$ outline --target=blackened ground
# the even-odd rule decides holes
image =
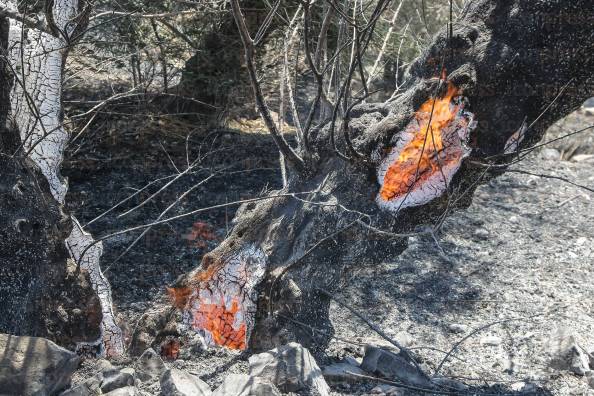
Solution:
[[[338,297],[382,327],[390,335],[413,348],[431,374],[447,351],[475,328],[493,324],[463,342],[439,372],[472,385],[485,386],[490,394],[547,394],[512,392],[531,382],[556,395],[586,395],[589,391],[585,378],[549,368],[548,345],[556,328],[568,328],[586,351],[594,350],[594,193],[560,180],[510,172],[477,190],[474,202],[468,210],[452,214],[438,237],[439,246],[431,238],[412,238],[408,249],[400,256],[372,268],[362,268],[346,280]],[[156,227],[123,258],[115,260],[135,238],[138,232],[106,240],[102,265],[112,285],[116,307],[130,325],[157,300],[162,300],[165,286],[199,263],[201,256],[222,239],[237,206],[213,210]],[[113,137],[97,137],[95,144],[88,144],[68,159],[64,169],[70,180],[69,207],[83,222],[91,220],[154,179],[178,173],[165,152],[182,172],[186,158],[185,140],[166,128],[148,133],[131,125],[122,125],[125,131]],[[189,145],[191,157],[203,146],[202,153],[215,150],[204,162],[204,168],[228,170],[192,192],[167,217],[209,206],[259,195],[264,190],[281,186],[276,151],[267,134],[217,133],[193,137]],[[165,182],[157,184],[88,227],[96,237],[154,220],[175,199],[210,173],[207,169],[198,174],[183,177],[143,207],[121,218],[116,217],[156,192]],[[572,139],[582,157],[565,156],[572,161],[560,160],[558,151],[540,150],[513,169],[559,177],[594,188],[594,159],[583,155],[594,152],[589,142],[594,133],[590,131]],[[226,350],[182,351],[182,359],[169,364],[195,373],[215,388],[227,374],[247,371],[246,359]],[[348,311],[333,302],[331,317],[337,336],[357,342],[384,342]],[[361,348],[335,340],[320,364],[328,364],[346,356],[361,357]],[[568,132],[594,123],[594,116],[581,112],[551,130],[551,137],[559,136],[564,125]],[[366,382],[334,386],[335,394],[368,394],[378,383]],[[91,373],[93,362],[87,362],[76,378],[78,382]],[[159,394],[158,382],[143,389],[147,394]],[[452,332],[452,324],[464,329],[462,333]]]

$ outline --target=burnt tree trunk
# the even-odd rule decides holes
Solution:
[[[344,275],[354,267],[371,266],[400,254],[408,246],[406,234],[432,227],[452,209],[468,207],[476,186],[505,171],[505,165],[541,139],[546,130],[553,122],[575,110],[594,92],[594,9],[590,0],[563,1],[482,0],[470,2],[453,26],[453,35],[444,29],[424,53],[409,68],[405,88],[394,100],[379,104],[361,104],[352,110],[348,134],[358,159],[347,160],[336,154],[328,125],[314,131],[309,138],[314,152],[309,154],[306,172],[291,171],[287,188],[272,193],[261,201],[244,204],[238,212],[232,232],[222,244],[204,257],[201,266],[180,280],[171,293],[177,306],[182,309],[185,325],[201,331],[210,343],[237,348],[263,349],[296,339],[309,346],[322,345],[332,333],[327,319],[329,302],[326,292],[336,291]],[[398,181],[411,164],[394,165],[418,136],[424,137],[423,147],[417,155],[434,154],[421,163],[419,158],[414,175]],[[436,107],[445,97],[454,113],[442,130],[414,136],[414,131],[433,128],[432,117],[439,118]],[[350,153],[343,131],[335,131],[337,148],[344,153]],[[297,322],[320,329],[326,333],[313,333]],[[436,146],[434,132],[443,142],[443,149]]]
[[[6,62],[0,59],[0,167],[1,171],[0,198],[0,332],[14,334],[46,337],[66,347],[73,348],[80,342],[93,341],[99,337],[102,314],[99,300],[92,288],[87,272],[77,272],[75,263],[68,260],[69,256],[64,242],[70,233],[72,226],[71,222],[51,193],[48,182],[32,161],[22,156],[22,151],[18,150],[20,143],[19,131],[9,120],[10,102],[9,98],[13,79]],[[6,53],[8,34],[8,20],[0,17],[0,50],[3,58]]]

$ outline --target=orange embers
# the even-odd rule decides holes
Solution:
[[[464,111],[464,101],[458,95],[459,91],[452,83],[448,83],[447,93],[442,98],[429,98],[417,111],[414,118],[399,136],[399,140],[381,165],[378,174],[381,187],[377,200],[379,205],[387,209],[398,210],[402,207],[424,204],[447,190],[447,185],[459,167],[463,158],[470,152],[464,145],[468,137],[469,129],[474,128],[473,117],[471,113]]]
[[[168,292],[175,306],[183,310],[184,325],[195,330],[201,334],[206,344],[211,346],[218,345],[233,349],[245,349],[255,320],[257,292],[256,287],[264,276],[266,268],[266,257],[263,251],[257,246],[249,244],[222,256],[218,253],[211,253],[203,257],[201,268],[197,269],[187,280],[184,285],[174,288],[169,288]]]
[[[234,349],[244,350],[246,347],[246,323],[242,322],[236,325],[236,317],[239,313],[239,304],[236,298],[231,303],[231,308],[227,309],[225,302],[221,298],[221,304],[216,304],[202,303],[193,313],[194,317],[192,327],[203,329],[209,332],[214,342],[218,345]]]
[[[212,227],[207,223],[198,221],[193,224],[192,229],[189,233],[182,236],[188,240],[189,245],[194,247],[201,248],[207,248],[207,242],[216,240],[217,238],[213,231]]]
[[[180,341],[172,337],[168,337],[166,340],[161,343],[161,347],[160,356],[168,360],[175,360],[179,357],[180,347]]]

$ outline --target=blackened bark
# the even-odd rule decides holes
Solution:
[[[65,214],[50,192],[49,186],[45,178],[31,161],[22,157],[22,150],[17,153],[20,142],[18,131],[10,121],[10,90],[12,79],[6,64],[0,60],[0,167],[1,171],[0,186],[0,332],[14,334],[46,337],[66,347],[74,348],[77,342],[96,340],[100,334],[99,326],[102,316],[100,303],[90,284],[87,272],[77,273],[75,264],[69,260],[64,242],[72,227],[70,217]],[[0,17],[0,51],[6,55],[8,24],[6,19]]]
[[[316,168],[308,176],[293,174],[285,190],[271,193],[271,197],[280,193],[296,193],[293,197],[283,196],[245,205],[239,210],[232,233],[220,246],[204,257],[202,265],[177,284],[179,290],[209,288],[204,275],[216,273],[239,251],[249,246],[258,246],[266,254],[266,273],[258,288],[258,305],[255,328],[250,339],[250,347],[261,350],[296,338],[307,346],[322,346],[329,335],[312,332],[308,325],[332,334],[327,319],[329,300],[321,290],[336,291],[349,268],[373,265],[400,254],[406,246],[407,238],[388,234],[413,232],[433,225],[450,210],[467,207],[477,186],[504,171],[501,165],[518,154],[505,154],[506,143],[523,125],[525,119],[529,126],[519,148],[526,148],[538,141],[553,122],[575,110],[594,92],[594,9],[590,0],[565,1],[481,0],[469,2],[460,19],[455,22],[452,36],[444,29],[419,59],[411,65],[403,92],[392,101],[380,104],[362,104],[352,111],[348,132],[354,148],[365,160],[346,161],[337,156],[332,147],[330,127],[325,126],[310,136],[317,160]],[[479,123],[468,139],[472,154],[466,158],[443,194],[426,204],[401,210],[396,213],[379,209],[375,201],[379,188],[377,170],[386,152],[402,138],[402,133],[420,106],[430,98],[442,94],[448,85],[440,78],[444,73],[469,101],[468,109]],[[338,149],[349,154],[343,133],[337,130]],[[485,162],[495,166],[486,169]]]

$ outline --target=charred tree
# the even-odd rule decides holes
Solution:
[[[343,121],[331,121],[308,132],[309,143],[294,150],[278,142],[290,165],[287,187],[255,202],[245,203],[238,211],[233,229],[225,242],[204,257],[200,267],[181,279],[170,292],[178,308],[182,309],[185,325],[201,332],[209,343],[241,349],[249,347],[261,349],[296,339],[307,345],[322,345],[331,334],[327,318],[330,294],[338,288],[341,280],[353,267],[370,266],[400,254],[407,245],[407,233],[432,233],[450,211],[469,206],[475,187],[504,172],[507,166],[531,151],[552,123],[578,108],[594,91],[594,11],[589,0],[572,1],[483,0],[469,2],[458,20],[438,34],[424,53],[410,66],[402,93],[386,103],[355,105]],[[244,31],[243,37],[248,63],[254,52],[253,41]],[[259,108],[265,121],[270,117],[265,105]],[[311,332],[312,326],[323,332]]]
[[[70,338],[67,344],[116,355],[123,352],[123,338],[114,316],[109,285],[99,266],[102,249],[84,229],[73,216],[65,217],[61,210],[67,191],[67,181],[61,177],[60,168],[70,133],[63,126],[61,97],[65,60],[70,48],[86,29],[91,3],[75,0],[48,1],[45,7],[9,1],[0,4],[0,15],[9,17],[8,22],[3,17],[2,30],[2,106],[1,110],[3,155],[2,160],[6,174],[3,184],[2,221],[6,222],[2,253],[9,261],[11,252],[19,257],[4,268],[14,268],[1,283],[7,302],[16,288],[22,293],[21,306],[6,303],[7,309],[14,310],[14,323],[7,317],[6,330],[31,335],[47,332],[52,334],[56,319],[73,328],[91,326],[86,332],[87,337]],[[77,307],[75,316],[65,313],[64,307],[53,305],[63,297],[70,299],[69,306]],[[75,261],[73,271],[67,266],[65,252]],[[19,319],[23,324],[40,319],[32,331],[31,324],[18,328]],[[60,287],[75,290],[61,294]],[[88,278],[80,277],[81,267]],[[52,311],[48,319],[42,317]]]
[[[9,120],[10,94],[13,79],[6,62],[2,59],[0,66],[0,166],[2,170],[2,180],[0,184],[0,314],[0,331],[12,334],[48,337],[63,346],[74,348],[77,343],[95,340],[100,336],[101,305],[91,285],[87,272],[76,272],[76,264],[70,260],[64,242],[73,227],[69,218],[51,194],[49,184],[32,161],[18,154],[20,141],[18,130]],[[0,18],[0,44],[3,58],[6,53],[9,24],[7,18]]]

